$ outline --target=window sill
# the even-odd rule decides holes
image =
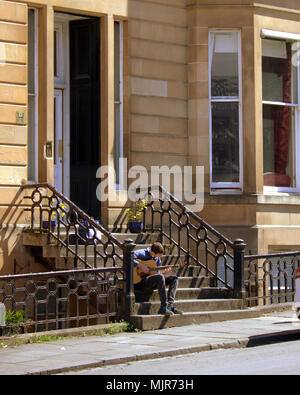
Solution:
[[[299,195],[299,190],[295,188],[288,188],[272,187],[266,186],[268,187],[264,187],[263,194],[266,195],[285,196],[290,196]]]
[[[242,195],[243,193],[243,191],[239,189],[219,189],[215,190],[211,190],[210,193],[212,195]]]

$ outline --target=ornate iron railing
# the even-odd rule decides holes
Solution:
[[[234,297],[243,298],[249,306],[264,304],[279,303],[293,300],[295,289],[295,272],[300,265],[299,260],[300,252],[284,253],[261,255],[245,255],[245,245],[242,239],[238,239],[233,242],[219,232],[187,207],[160,185],[155,191],[152,186],[144,191],[144,197],[148,203],[143,215],[144,231],[159,232],[162,243],[168,246],[165,251],[164,264],[173,264],[176,259],[185,259],[190,266],[198,267],[197,275],[206,275],[212,277],[214,286],[225,287],[231,290]],[[31,188],[31,193],[24,197],[29,201],[27,210],[31,212],[30,232],[44,232],[48,235],[50,243],[54,243],[60,248],[60,252],[65,258],[72,257],[74,261],[74,269],[86,269],[103,268],[119,270],[126,282],[123,287],[124,292],[125,313],[129,316],[133,313],[135,299],[132,281],[132,273],[131,254],[135,245],[130,239],[122,243],[118,240],[100,224],[88,215],[49,184],[26,185],[21,188],[27,191]],[[53,216],[56,220],[56,228],[52,230],[50,221]],[[43,224],[44,220],[49,221],[45,229]]]
[[[68,328],[106,323],[113,319],[118,319],[124,311],[122,304],[124,299],[123,284],[125,280],[123,268],[109,267],[105,268],[74,270],[13,275],[0,276],[0,302],[4,304],[8,312],[22,311],[24,321],[17,324],[8,324],[5,330],[28,332],[34,332]]]
[[[124,267],[124,256],[123,251],[125,244],[119,241],[98,222],[90,217],[72,202],[48,183],[32,184],[21,186],[27,191],[31,189],[31,194],[23,197],[28,201],[30,207],[24,209],[31,212],[31,223],[29,231],[46,232],[49,236],[50,241],[59,245],[61,254],[65,259],[74,258],[74,268],[89,268],[115,266]],[[54,222],[55,227],[52,227],[52,222]]]
[[[296,271],[300,266],[300,251],[296,251],[292,252],[278,253],[260,255],[246,255],[243,257],[245,270],[244,275],[244,286],[245,298],[249,307],[259,305],[266,305],[276,303],[292,302],[294,300]]]
[[[148,210],[144,212],[144,230],[157,231],[161,232],[162,241],[171,245],[170,252],[179,256],[183,256],[189,265],[195,265],[202,269],[205,274],[214,277],[216,286],[224,286],[231,289],[235,288],[234,269],[234,257],[236,248],[236,244],[232,242],[184,205],[165,189],[161,185],[155,191],[152,187],[147,190],[144,197],[148,202]]]

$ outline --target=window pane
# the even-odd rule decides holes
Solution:
[[[262,65],[263,77],[262,75],[263,83],[263,100],[268,101],[275,101],[289,103],[297,103],[298,99],[297,90],[297,70],[296,65],[293,65],[292,59],[297,56],[296,51],[296,43],[293,43],[281,40],[262,39]]]
[[[295,179],[294,175],[295,167],[294,149],[295,145],[294,138],[294,122],[295,112],[293,108],[287,106],[267,105],[263,105],[263,148],[264,180],[264,185],[268,186],[287,187],[291,187],[295,186]]]
[[[114,25],[114,95],[115,109],[114,113],[115,117],[114,143],[114,162],[116,177],[116,184],[120,186],[122,179],[119,166],[119,158],[123,156],[122,147],[122,141],[123,137],[122,133],[121,114],[122,109],[121,84],[121,67],[122,63],[121,56],[121,47],[122,43],[120,41],[120,22],[115,22]]]
[[[211,34],[211,52],[212,56],[211,63],[211,95],[220,97],[221,96],[239,96],[238,65],[238,32],[229,32],[227,33],[215,33]]]
[[[121,179],[119,164],[119,158],[122,157],[120,139],[121,139],[120,132],[120,104],[115,104],[115,126],[114,147],[114,158],[115,166],[116,180],[116,184],[120,184],[120,177]]]
[[[212,182],[239,182],[239,104],[234,102],[224,102],[222,103],[212,103]]]

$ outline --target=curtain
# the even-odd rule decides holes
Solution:
[[[289,145],[290,119],[291,110],[290,107],[284,106],[274,106],[274,153],[275,169],[275,173],[280,174],[286,174],[286,169],[288,161]],[[287,54],[287,58],[283,62],[283,68],[282,72],[283,80],[283,101],[286,103],[291,103],[291,73],[292,69],[291,62],[291,43],[286,43]]]

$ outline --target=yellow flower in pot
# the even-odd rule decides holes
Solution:
[[[143,217],[143,213],[145,209],[147,206],[147,201],[145,200],[138,200],[134,205],[134,206],[127,209],[126,208],[128,226],[131,233],[139,233],[142,231],[143,223],[142,221]]]

